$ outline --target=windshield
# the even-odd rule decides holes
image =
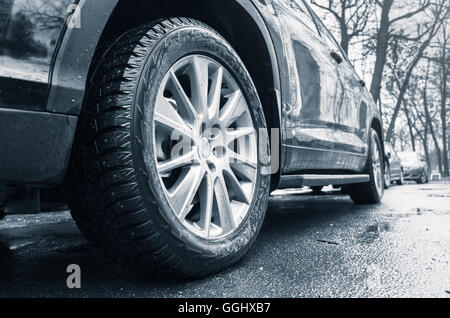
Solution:
[[[399,153],[398,155],[403,162],[406,163],[415,163],[420,162],[420,160],[417,154],[413,152],[406,152],[402,153]]]

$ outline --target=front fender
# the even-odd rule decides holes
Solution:
[[[49,96],[47,104],[47,111],[56,113],[74,115],[79,115],[82,107],[86,85],[86,81],[94,54],[103,31],[111,15],[119,0],[79,0],[77,11],[79,15],[79,23],[71,27],[67,27],[57,53],[56,53],[51,75]]]

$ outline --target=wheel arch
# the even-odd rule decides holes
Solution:
[[[385,158],[385,154],[384,139],[383,129],[381,121],[379,118],[376,117],[372,119],[371,125],[370,127],[376,131],[380,140],[382,148],[383,154],[383,158]]]

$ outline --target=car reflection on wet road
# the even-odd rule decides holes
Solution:
[[[182,282],[159,277],[144,278],[120,269],[102,259],[80,234],[67,212],[61,213],[24,216],[8,216],[5,221],[0,222],[0,296],[37,297],[43,296],[70,297],[261,297],[450,297],[450,183],[435,183],[426,185],[409,184],[401,187],[394,187],[387,191],[383,204],[376,206],[355,206],[348,197],[330,189],[324,194],[315,196],[308,190],[292,190],[275,192],[272,197],[265,224],[255,246],[241,263],[222,273],[203,280]],[[82,289],[69,291],[66,286],[66,267],[71,264],[81,265]]]

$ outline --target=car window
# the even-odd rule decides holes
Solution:
[[[320,30],[309,10],[305,5],[302,0],[284,0],[285,2],[288,6],[295,14],[297,16],[302,19],[306,26],[315,33],[320,34]]]
[[[347,62],[351,64],[351,63],[348,58],[346,53],[344,52],[339,43],[332,34],[318,17],[315,15],[313,10],[308,6],[304,0],[297,0],[304,2],[305,7],[310,11],[316,24],[323,39],[327,42],[328,46],[343,56]]]
[[[420,162],[420,158],[419,157],[416,153],[412,152],[405,152],[403,153],[399,153],[399,156],[401,160],[405,163],[415,163]]]
[[[319,27],[321,33],[330,46],[338,52],[344,53],[337,41],[332,34],[326,27],[319,19],[317,19],[317,23]]]

